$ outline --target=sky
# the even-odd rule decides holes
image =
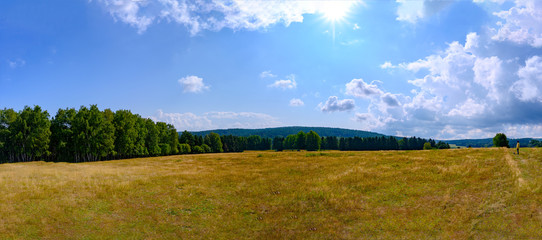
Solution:
[[[188,131],[228,128],[257,128],[287,126],[314,126],[356,129],[392,135],[444,139],[485,138],[503,132],[509,137],[542,137],[542,0],[472,0],[451,1],[433,0],[360,1],[216,0],[8,0],[0,2],[0,107],[20,110],[25,106],[39,105],[53,117],[60,108],[77,108],[95,103],[102,109],[127,109],[144,117],[173,124],[180,131]]]

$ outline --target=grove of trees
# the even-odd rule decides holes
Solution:
[[[399,139],[395,137],[378,136],[374,137],[341,137],[331,136],[321,137],[314,131],[305,132],[301,131],[287,136],[270,138],[257,135],[245,136],[221,135],[211,132],[202,137],[186,131],[179,134],[173,125],[144,118],[127,110],[118,110],[114,112],[110,109],[100,110],[95,104],[88,107],[82,106],[77,110],[73,108],[61,109],[52,117],[38,106],[32,108],[28,106],[18,112],[11,109],[0,110],[0,162],[53,161],[80,162],[151,156],[161,156],[177,154],[190,154],[230,152],[241,152],[247,150],[305,150],[309,151],[332,150],[417,150],[432,148],[449,148],[448,144],[414,137]]]

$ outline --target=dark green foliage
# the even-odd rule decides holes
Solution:
[[[33,108],[26,106],[22,111],[17,113],[12,109],[5,109],[0,112],[0,156],[4,159],[0,159],[0,162],[8,162],[31,161],[44,159],[50,154],[49,147],[51,133],[50,128],[51,123],[47,111],[42,111],[38,105]]]
[[[301,131],[296,134],[296,146],[297,150],[306,149],[306,134],[302,131]]]
[[[204,153],[212,153],[212,148],[206,144],[202,144],[201,147],[202,148]]]
[[[425,142],[427,143],[424,143],[423,149],[425,150],[429,150],[434,148],[432,147],[430,142]]]
[[[321,139],[319,135],[315,132],[311,130],[309,133],[307,133],[305,141],[306,145],[306,150],[309,151],[316,151],[320,150],[321,143]]]
[[[272,146],[274,150],[278,151],[282,151],[284,150],[283,141],[284,143],[284,138],[279,136],[278,136],[273,139],[273,141]]]
[[[528,145],[530,147],[542,147],[542,141],[536,140],[537,139],[534,139],[530,140],[530,141]]]
[[[212,132],[207,135],[206,135],[203,142],[211,148],[211,152],[218,153],[223,152],[223,145],[220,136],[217,134]]]
[[[182,143],[189,144],[191,146],[195,146],[195,139],[193,135],[189,132],[185,130],[186,131],[183,131],[179,138],[179,142]]]
[[[435,147],[438,149],[450,149],[450,148],[449,144],[445,143],[446,142],[439,141],[436,145]]]
[[[406,150],[419,150],[423,149],[424,145],[428,140],[415,137],[408,138],[404,138],[398,141],[396,137],[386,137],[377,137],[361,138],[357,137],[351,138],[341,138],[339,142],[339,149],[342,150]]]
[[[160,143],[159,146],[161,150],[161,154],[162,156],[169,155],[169,154],[171,151],[170,145],[165,143]]]
[[[179,153],[182,154],[187,154],[191,153],[191,148],[189,144],[183,143],[181,144],[179,144]]]
[[[192,149],[192,153],[197,154],[205,153],[204,149],[200,146],[194,146]]]
[[[505,134],[503,133],[497,133],[495,137],[493,139],[493,145],[496,147],[509,147],[509,143],[507,138]]]

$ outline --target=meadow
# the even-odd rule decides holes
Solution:
[[[0,239],[472,239],[542,239],[542,148],[522,149],[522,155],[512,155],[514,149],[492,148],[488,149],[467,149],[404,151],[343,152],[335,151],[313,152],[253,152],[218,154],[185,155],[82,163],[29,162],[0,165]]]

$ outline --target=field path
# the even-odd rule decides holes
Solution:
[[[521,170],[519,168],[517,163],[506,149],[503,150],[506,161],[512,172],[517,180],[517,183],[520,188],[524,187],[525,185],[525,181],[522,176]]]

